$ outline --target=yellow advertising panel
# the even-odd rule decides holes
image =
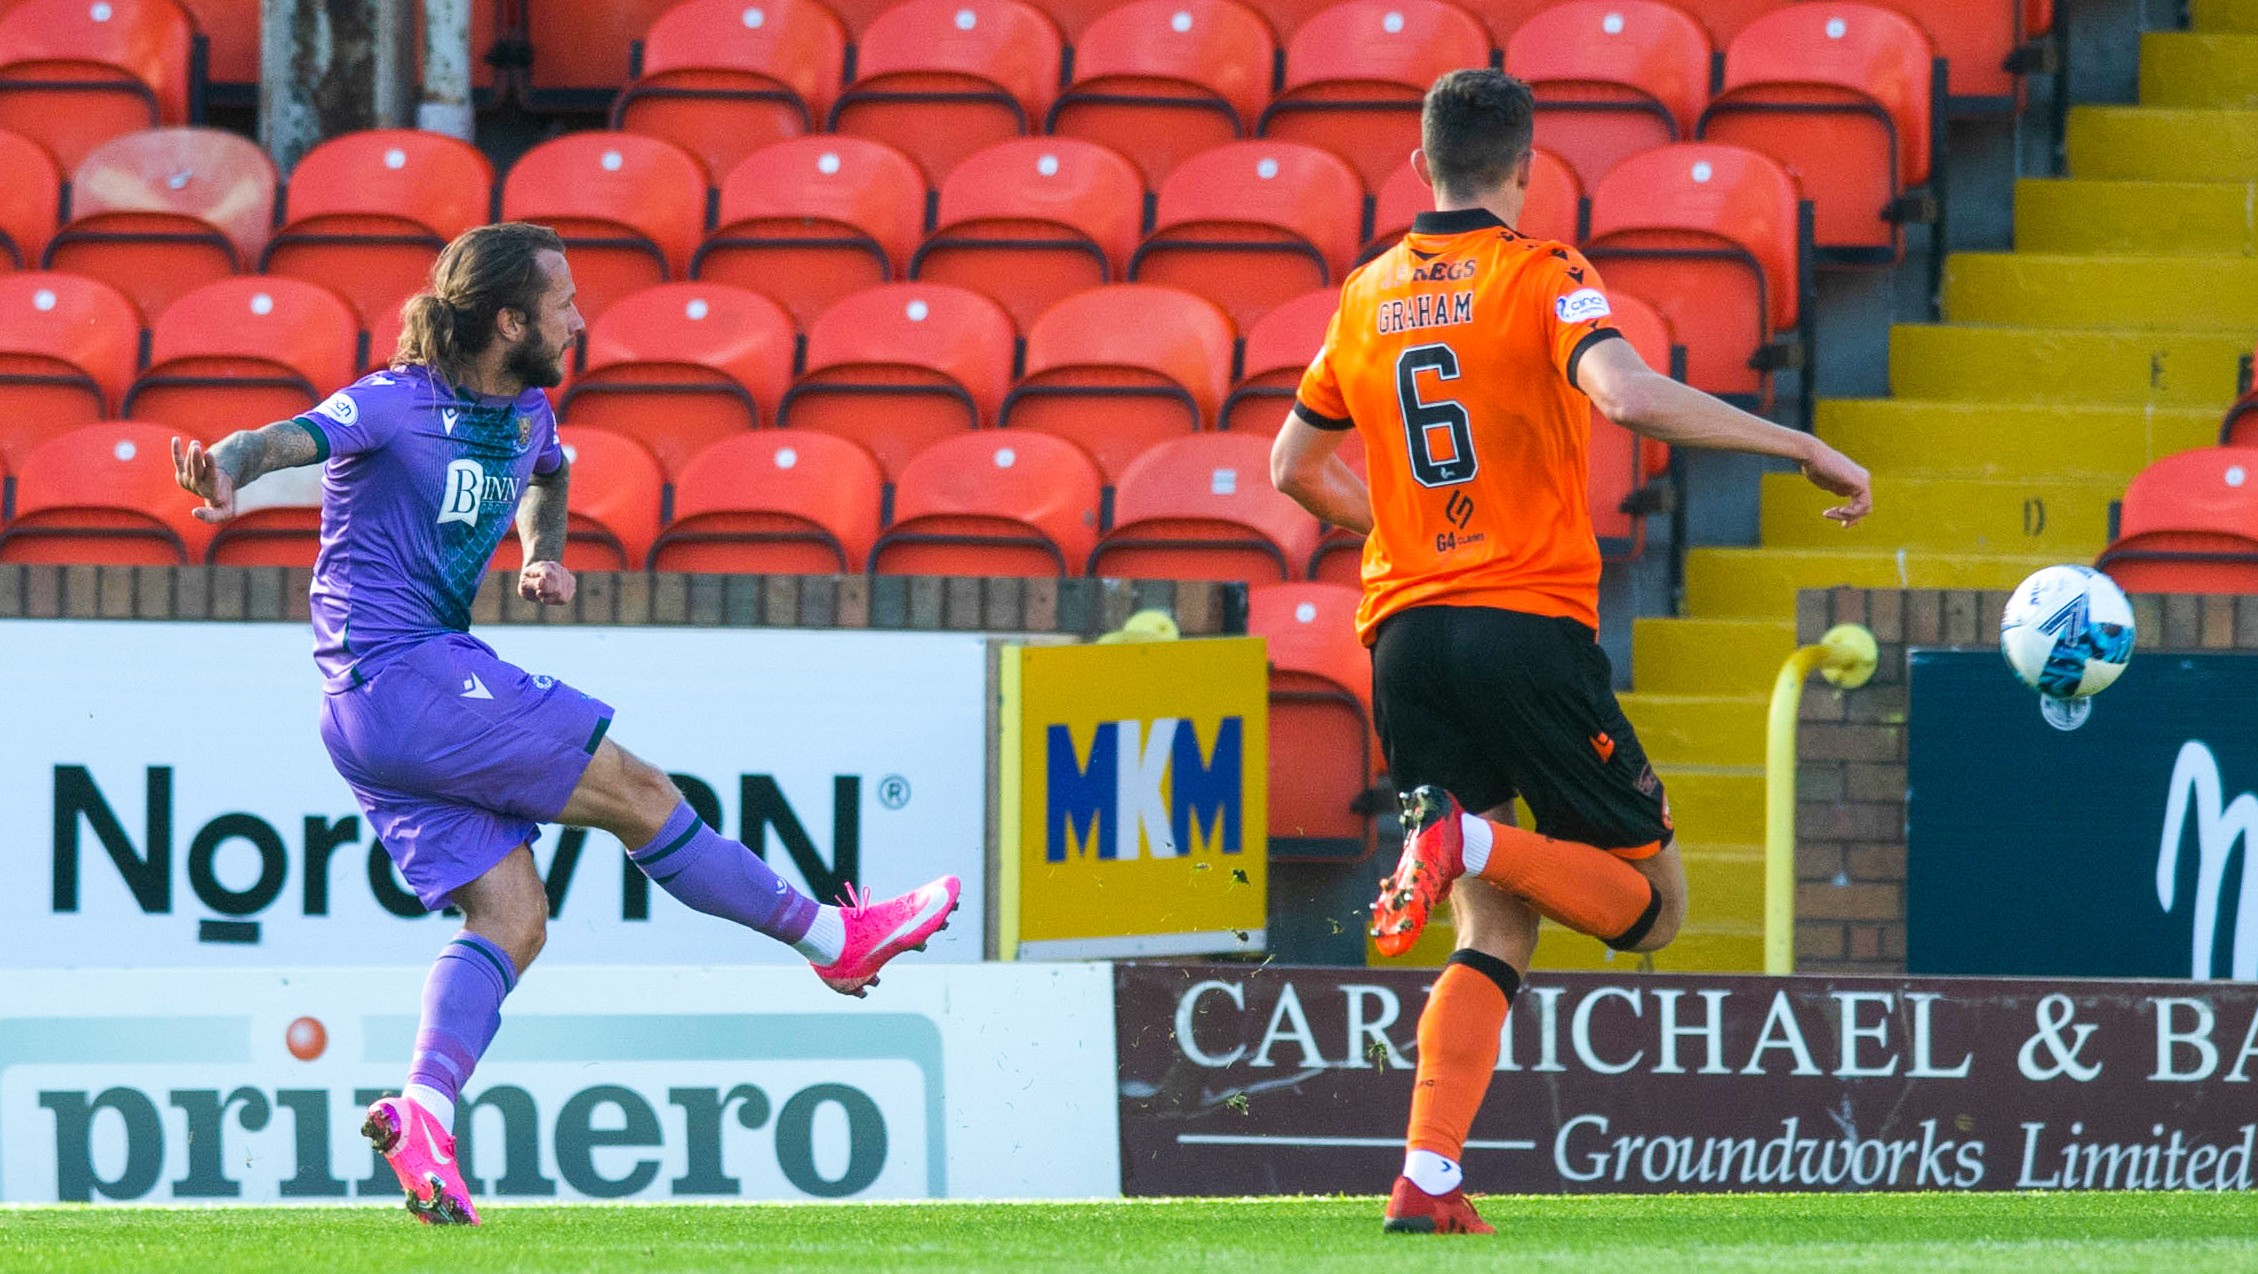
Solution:
[[[1081,646],[1007,647],[1000,652],[1001,738],[999,955],[1007,959],[1063,959],[1230,953],[1262,949],[1266,914],[1267,674],[1264,643],[1257,639],[1202,639]]]

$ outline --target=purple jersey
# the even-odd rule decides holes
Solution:
[[[514,514],[529,476],[554,472],[563,461],[549,401],[539,388],[505,400],[450,389],[421,367],[406,367],[369,375],[296,418],[316,439],[324,462],[322,531],[311,591],[316,661],[332,691],[356,685],[404,650],[439,634],[468,631],[471,604],[502,537],[513,530]]]

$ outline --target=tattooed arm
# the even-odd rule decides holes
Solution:
[[[526,566],[521,573],[519,591],[526,599],[553,605],[569,603],[576,589],[572,574],[560,563],[566,540],[570,465],[567,461],[548,474],[533,474],[516,516]]]
[[[237,489],[274,470],[313,464],[321,458],[321,446],[313,434],[297,421],[285,421],[229,435],[207,451],[200,442],[175,437],[170,447],[178,485],[204,499],[205,505],[192,511],[198,519],[214,523],[223,522],[235,516]]]

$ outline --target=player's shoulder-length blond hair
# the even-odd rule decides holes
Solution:
[[[562,252],[565,244],[553,229],[525,222],[504,222],[472,228],[456,238],[439,254],[426,289],[405,302],[401,334],[391,360],[393,367],[424,366],[449,385],[459,384],[473,361],[496,338],[498,316],[505,310],[517,310],[529,323],[548,281],[537,257],[542,250]]]

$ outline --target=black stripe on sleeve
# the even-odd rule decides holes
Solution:
[[[1335,432],[1348,430],[1353,427],[1353,420],[1346,418],[1337,418],[1324,415],[1315,411],[1297,398],[1292,409],[1294,413],[1306,424],[1315,429]]]
[[[317,449],[316,464],[325,462],[331,456],[331,446],[325,431],[311,418],[304,416],[292,418],[291,423],[297,424],[309,434],[315,443]]]
[[[1603,326],[1594,330],[1581,339],[1571,351],[1566,363],[1566,377],[1570,387],[1580,389],[1577,379],[1577,370],[1581,359],[1589,349],[1607,339],[1623,339],[1622,333],[1615,328]]]

